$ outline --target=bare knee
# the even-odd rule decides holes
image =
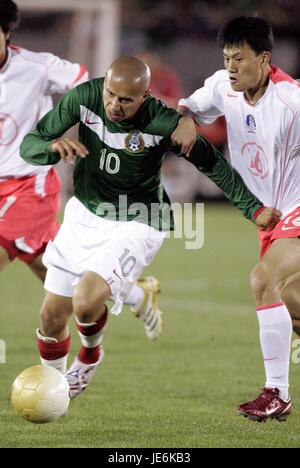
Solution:
[[[65,298],[61,297],[48,293],[46,297],[42,306],[40,314],[41,324],[41,332],[44,336],[56,338],[61,335],[66,328],[68,323],[69,318],[72,313],[72,302],[71,298]]]
[[[103,291],[99,290],[97,293],[90,296],[81,291],[75,292],[73,299],[73,307],[74,313],[80,323],[88,323],[93,322],[97,320],[104,314],[105,310],[105,302],[107,299]]]
[[[274,303],[278,288],[274,279],[271,272],[261,263],[259,263],[253,270],[250,277],[251,287],[254,297],[258,306]]]
[[[104,280],[94,273],[86,273],[76,289],[73,298],[73,311],[80,323],[88,323],[96,321],[104,314],[106,310],[105,303],[110,296],[110,290],[107,284]]]

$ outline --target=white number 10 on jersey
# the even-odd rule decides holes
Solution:
[[[108,153],[107,155],[107,149],[103,149],[102,151],[101,149],[100,166],[100,170],[105,171],[110,174],[115,174],[119,172],[120,168],[120,159],[118,155],[114,153]]]

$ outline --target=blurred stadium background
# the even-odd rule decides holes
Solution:
[[[216,43],[216,35],[221,23],[234,16],[246,14],[261,14],[273,24],[276,41],[273,62],[295,77],[300,76],[300,36],[299,31],[300,17],[299,0],[162,0],[78,0],[18,0],[22,16],[22,22],[14,38],[14,42],[35,51],[48,51],[68,59],[86,64],[92,77],[102,76],[113,59],[119,55],[138,55],[148,63],[153,72],[152,93],[171,106],[176,107],[178,98],[187,95],[201,86],[205,79],[218,69],[223,67],[222,54]],[[173,201],[189,202],[198,198],[205,199],[219,199],[223,196],[216,187],[191,166],[169,155],[166,159],[164,167],[164,179],[165,185]],[[215,124],[198,130],[226,154],[226,129],[221,118]],[[71,194],[71,179],[69,167],[61,166],[60,171],[65,181],[64,200]]]
[[[1,276],[1,336],[7,343],[7,365],[1,365],[0,394],[0,447],[300,447],[298,365],[290,366],[295,412],[285,426],[274,421],[262,426],[235,416],[235,405],[256,394],[264,375],[258,340],[257,322],[247,278],[257,259],[258,251],[255,228],[231,207],[207,202],[205,210],[205,246],[199,251],[186,251],[182,239],[172,239],[167,241],[147,273],[160,275],[163,287],[161,306],[165,312],[165,331],[158,343],[150,343],[143,334],[142,324],[132,318],[128,311],[116,319],[112,316],[105,341],[107,360],[84,396],[73,403],[68,416],[57,423],[41,427],[34,426],[16,418],[9,404],[10,386],[16,375],[26,367],[36,364],[38,359],[34,341],[34,331],[37,325],[37,315],[43,296],[42,287],[20,262],[13,264]],[[49,51],[71,60],[82,62],[89,67],[92,77],[103,75],[108,64],[121,53],[143,56],[153,70],[152,92],[174,106],[179,96],[188,94],[201,85],[206,77],[222,66],[222,56],[216,44],[216,33],[222,22],[232,16],[261,13],[273,23],[276,41],[273,61],[294,76],[300,76],[299,43],[300,8],[297,0],[193,0],[17,0],[23,20],[14,38],[15,43],[36,51]],[[201,199],[217,202],[223,199],[219,191],[189,165],[168,155],[164,168],[164,181],[173,200],[183,202]],[[223,121],[219,121],[211,127],[199,130],[226,153],[226,134]],[[60,170],[64,180],[65,200],[71,195],[71,175],[67,166],[61,166]],[[74,344],[72,358],[79,343],[73,328]]]

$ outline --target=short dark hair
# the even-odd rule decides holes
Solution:
[[[18,7],[14,1],[12,0],[0,0],[0,26],[5,34],[6,33],[7,33],[14,30],[18,26],[19,18],[19,14]]]
[[[271,25],[263,19],[258,17],[250,17],[242,16],[231,20],[224,24],[221,28],[218,35],[218,44],[223,48],[226,46],[240,46],[246,43],[258,54],[264,51],[272,52],[274,44],[274,39]]]

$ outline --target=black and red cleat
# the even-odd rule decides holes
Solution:
[[[279,421],[285,421],[291,413],[291,401],[290,399],[286,402],[279,397],[280,393],[278,388],[264,388],[261,394],[255,399],[244,404],[241,404],[237,409],[239,415],[243,416],[255,421],[262,422],[266,421],[268,419],[275,419]]]

